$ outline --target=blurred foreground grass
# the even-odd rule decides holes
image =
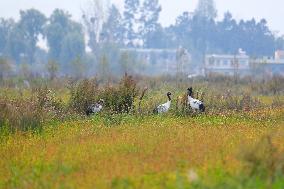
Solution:
[[[1,130],[0,157],[0,188],[133,188],[280,188],[284,188],[284,177],[280,170],[271,168],[264,165],[264,161],[270,162],[270,156],[266,159],[255,159],[252,163],[263,171],[269,173],[273,170],[273,179],[269,176],[247,173],[246,162],[241,158],[242,154],[246,153],[247,149],[263,140],[263,136],[269,136],[276,151],[272,153],[271,161],[282,156],[284,152],[284,108],[275,109],[265,108],[265,109],[243,113],[236,113],[225,115],[176,116],[172,115],[138,117],[134,115],[104,115],[75,121],[57,122],[47,122],[41,133],[25,132],[17,132],[13,134],[5,133],[5,127]],[[260,151],[260,157],[265,156],[264,152]]]

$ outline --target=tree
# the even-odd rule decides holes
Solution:
[[[144,47],[149,48],[169,48],[176,47],[172,44],[174,43],[170,32],[169,34],[163,27],[159,25],[156,29],[156,30],[151,32],[147,34],[146,39],[145,37]]]
[[[197,7],[195,11],[195,15],[197,16],[206,18],[208,20],[214,20],[217,16],[217,9],[216,11],[214,0],[199,0]]]
[[[209,20],[206,18],[205,17],[193,16],[191,27],[191,32],[190,32],[192,43],[194,48],[198,50],[201,55],[203,56],[207,53],[209,53],[216,50],[216,47],[215,43],[217,36],[217,29],[214,20]]]
[[[260,22],[257,23],[256,28],[255,39],[256,37],[255,44],[255,48],[256,46],[255,53],[256,51],[259,56],[259,54],[266,55],[273,55],[276,49],[275,48],[276,44],[275,41],[276,41],[274,36],[272,32],[269,29],[267,25],[267,21],[265,19],[261,19]],[[262,40],[259,40],[260,39]]]
[[[38,41],[39,35],[44,35],[43,31],[44,25],[46,21],[46,17],[40,12],[34,9],[30,9],[25,11],[20,11],[20,15],[21,17],[19,23],[19,27],[23,33],[24,36],[27,41],[26,42],[26,52],[28,56],[28,61],[31,63],[35,62],[34,61],[34,56],[36,49],[36,45]]]
[[[134,28],[138,25],[137,22],[138,18],[139,10],[140,3],[139,0],[125,0],[124,6],[124,10],[123,14],[124,18],[123,20],[125,44],[129,47],[134,47],[135,45],[135,40],[137,40],[137,34],[135,30],[137,28]]]
[[[189,48],[187,49],[191,49],[190,47],[191,41],[192,23],[192,15],[188,12],[183,12],[182,15],[178,16],[176,20],[175,26],[173,28],[175,35],[179,37],[175,38],[177,39],[178,45],[180,45]]]
[[[71,15],[70,15],[62,10],[56,9],[52,14],[49,19],[49,23],[46,28],[46,35],[49,47],[49,57],[50,59],[61,63],[61,66],[67,66],[67,64],[73,61],[78,57],[83,58],[85,51],[85,44],[84,35],[82,29],[82,25],[78,23],[71,20]]]
[[[85,51],[85,44],[84,37],[83,33],[77,32],[70,32],[66,34],[66,35],[63,39],[60,53],[60,57],[61,63],[65,66],[69,65],[67,64],[69,63],[79,58],[79,59],[83,58]]]
[[[191,36],[194,47],[199,50],[199,53],[203,56],[212,50],[216,49],[215,41],[217,32],[215,23],[215,19],[217,15],[217,10],[215,9],[215,5],[214,0],[199,0],[197,7],[192,18],[192,22],[191,26],[192,26]]]
[[[6,54],[7,53],[7,49],[9,40],[9,35],[12,31],[15,25],[15,23],[13,19],[10,19],[6,20],[2,18],[0,20],[0,55],[2,55],[2,56]]]
[[[70,32],[70,25],[71,19],[70,21],[71,16],[70,14],[59,9],[55,9],[57,10],[54,10],[51,16],[50,16],[48,25],[46,27],[46,33],[47,41],[49,48],[49,55],[50,59],[52,59],[58,61],[60,60],[61,48],[61,47],[64,37],[69,30]]]
[[[82,14],[83,21],[87,31],[89,39],[88,44],[88,45],[94,53],[97,52],[101,39],[101,35],[102,29],[104,23],[108,17],[108,15],[109,3],[108,1],[100,0],[92,0],[88,5],[84,11],[83,9],[83,16]]]
[[[12,58],[17,62],[15,63],[20,63],[22,59],[26,57],[26,53],[27,41],[22,31],[17,24],[9,33],[8,37],[7,48],[6,46],[8,56]]]
[[[248,52],[248,54],[252,55],[253,56],[261,56],[265,55],[268,56],[272,56],[275,50],[275,38],[274,36],[267,26],[267,23],[265,19],[263,19],[259,22],[257,23],[255,19],[252,19],[247,21],[241,20],[238,25],[238,29],[237,33],[239,41],[240,41],[239,46]]]
[[[103,25],[101,35],[101,41],[103,41],[105,43],[110,43],[123,44],[123,30],[122,21],[122,17],[119,11],[115,5],[112,5],[109,9],[109,15],[107,20]]]
[[[216,43],[219,49],[223,49],[223,52],[226,53],[232,53],[230,54],[236,53],[241,46],[239,46],[240,41],[239,43],[237,32],[237,27],[238,27],[237,23],[233,18],[231,13],[230,12],[226,12],[224,15],[224,16],[223,20],[217,23],[217,33]],[[221,48],[224,47],[226,48]]]
[[[140,36],[141,36],[143,41],[143,45],[147,47],[151,43],[156,43],[152,41],[156,39],[153,35],[154,33],[161,29],[161,25],[158,23],[159,17],[159,15],[162,9],[160,5],[158,0],[145,0],[141,9],[141,16],[139,20],[141,25],[140,24],[139,32]]]
[[[284,50],[284,36],[280,36],[282,37],[278,37],[276,40],[276,49]]]

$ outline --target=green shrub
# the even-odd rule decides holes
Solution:
[[[60,102],[55,100],[54,95],[49,89],[46,88],[36,89],[34,93],[31,97],[27,99],[21,98],[14,100],[10,100],[6,98],[0,98],[0,126],[2,130],[4,128],[9,130],[9,132],[22,131],[27,131],[31,130],[36,131],[41,131],[43,126],[44,122],[50,119],[57,118],[63,113],[63,106]]]
[[[41,130],[43,121],[44,121],[44,115],[42,110],[31,100],[4,100],[6,99],[0,101],[0,112],[1,110],[0,117],[1,127],[6,127],[8,126],[10,132],[13,132],[17,130],[23,131],[34,130]]]
[[[99,95],[101,99],[104,99],[105,103],[105,108],[109,111],[113,113],[129,113],[134,109],[134,105],[133,105],[135,97],[137,97],[138,93],[137,83],[136,82],[132,77],[125,74],[125,75],[121,80],[117,87],[109,86],[107,86]]]
[[[96,80],[97,79],[85,79],[71,86],[71,95],[70,102],[69,102],[72,109],[76,111],[78,113],[85,113],[87,109],[91,104],[96,102],[98,91],[98,84]]]

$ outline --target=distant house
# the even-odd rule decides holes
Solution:
[[[224,55],[226,54],[220,55],[215,54],[207,55],[205,57],[205,62],[204,67],[205,75],[214,74],[219,74],[232,76],[236,74],[242,75],[246,75],[250,74],[250,61],[249,56],[246,55],[246,53],[240,50],[239,54],[233,55]]]
[[[274,63],[269,63],[262,65],[264,71],[266,75],[270,76],[271,78],[274,75],[276,75],[284,77],[284,62],[280,63],[282,62],[276,62]]]
[[[135,58],[135,60],[139,62],[139,64],[143,64],[145,68],[144,73],[145,74],[176,74],[178,67],[178,65],[181,65],[181,70],[185,70],[191,58],[190,54],[184,48],[184,51],[180,51],[180,49],[150,49],[130,48],[119,49],[121,53],[127,53],[131,55]],[[181,54],[179,53],[182,52]]]
[[[284,62],[284,56],[284,51],[282,50],[277,50],[275,53],[275,60],[279,61],[282,60],[283,60],[282,62]]]
[[[261,73],[267,75],[265,76],[270,76],[277,75],[284,76],[284,57],[283,57],[281,52],[284,52],[282,51],[276,51],[275,54],[275,58],[271,57],[264,57],[255,59],[251,59],[250,61],[252,72],[255,73],[254,69],[255,70],[258,72],[255,74],[259,74]]]
[[[138,60],[143,60],[148,64],[155,64],[160,61],[173,62],[177,61],[176,60],[176,49],[148,49],[130,48],[126,48],[124,49],[120,49],[121,52],[125,52],[127,53],[134,54]]]
[[[252,75],[256,76],[262,75],[271,76],[276,75],[280,75],[284,76],[284,51],[275,51],[275,57],[264,57],[255,59],[251,59],[244,51],[240,50],[239,49],[239,53],[235,55],[218,55],[214,54],[205,56],[204,70],[206,75],[212,74],[216,74],[232,76],[236,74],[240,76],[247,76]]]

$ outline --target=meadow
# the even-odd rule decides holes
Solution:
[[[246,79],[240,80],[236,83],[233,78],[225,78],[215,77],[193,81],[178,82],[166,78],[137,78],[125,75],[119,82],[107,82],[103,84],[94,79],[75,81],[34,82],[30,88],[22,87],[16,88],[6,84],[0,88],[0,188],[187,188],[280,188],[284,188],[284,101],[282,80],[270,80],[257,82]],[[203,99],[206,106],[206,113],[197,113],[190,110],[185,106],[184,97],[189,86],[193,86],[195,90],[195,96]],[[171,109],[168,113],[161,115],[155,115],[151,112],[155,106],[166,101],[165,94],[170,90],[173,94],[173,101]],[[104,109],[100,114],[88,117],[84,115],[84,110],[89,103],[96,102],[100,97],[106,101]],[[140,97],[144,90],[144,98]]]

